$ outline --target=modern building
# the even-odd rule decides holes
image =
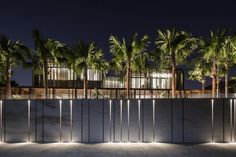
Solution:
[[[136,72],[132,72],[131,77],[131,98],[146,98],[168,96],[170,95],[171,87],[171,82],[172,76],[170,70],[166,70],[158,71],[153,69],[145,73]],[[49,63],[49,69],[48,82],[50,98],[83,98],[83,77],[77,75],[73,70],[66,67],[57,64]],[[101,97],[104,98],[120,98],[125,97],[125,81],[123,72],[113,71],[112,70],[108,71],[101,72],[94,70],[89,69],[87,72],[88,84],[88,97],[91,98]],[[44,97],[43,80],[43,75],[35,75],[33,72],[33,80],[34,94],[38,97]],[[184,89],[184,72],[180,69],[176,69],[176,90],[180,91]]]

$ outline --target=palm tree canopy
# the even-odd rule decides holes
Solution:
[[[110,51],[113,56],[113,58],[112,62],[114,63],[114,67],[119,70],[127,69],[126,68],[128,63],[132,70],[137,70],[141,68],[142,69],[148,65],[149,55],[147,48],[149,44],[149,37],[146,35],[145,35],[140,39],[137,38],[137,33],[135,33],[132,37],[129,44],[126,42],[124,38],[121,40],[120,40],[115,36],[111,35],[109,39],[110,45]]]
[[[7,69],[5,68],[13,68],[16,66],[26,66],[27,62],[27,60],[31,58],[31,51],[22,43],[20,41],[12,42],[4,35],[1,35],[0,38],[0,61],[1,71],[6,71]]]
[[[71,68],[78,74],[81,74],[84,70],[88,69],[92,69],[100,71],[106,70],[108,66],[108,64],[104,58],[104,54],[102,50],[101,49],[97,50],[97,49],[94,42],[90,43],[86,43],[82,41],[77,41],[72,47],[71,51],[71,55],[68,59],[68,63]]]
[[[226,40],[226,31],[224,30],[218,30],[214,33],[212,30],[210,33],[210,40],[205,40],[204,46],[202,50],[204,54],[204,59],[208,62],[214,62],[212,61],[219,63],[222,51],[223,51],[225,46]]]
[[[173,54],[174,52],[176,65],[178,65],[183,64],[186,59],[189,55],[197,46],[197,39],[192,36],[192,34],[182,31],[178,31],[174,28],[170,29],[169,31],[169,29],[164,32],[160,30],[158,30],[158,36],[155,43],[157,45],[157,49],[159,49],[159,53],[162,64],[162,66],[167,67],[165,66],[170,66],[170,65],[172,61],[172,52]]]
[[[210,65],[202,58],[198,59],[200,58],[197,59],[193,61],[193,65],[192,70],[189,71],[189,79],[191,80],[195,80],[200,81],[200,82],[205,80],[205,77],[209,75],[210,71],[209,69]]]
[[[232,66],[236,63],[236,36],[227,36],[223,44],[223,45],[220,56],[220,64],[222,65],[223,69],[223,71],[228,72]]]
[[[33,68],[35,73],[40,74],[44,73],[43,72],[43,68],[48,60],[50,60],[50,59],[58,63],[61,63],[64,57],[64,55],[66,55],[67,54],[62,52],[66,52],[66,46],[60,42],[54,39],[49,38],[45,39],[42,36],[38,30],[34,30],[33,32],[33,36],[35,45],[35,53],[33,57],[32,58]]]

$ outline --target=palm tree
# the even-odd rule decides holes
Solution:
[[[60,42],[50,38],[44,39],[38,30],[33,30],[33,35],[35,46],[35,53],[32,60],[33,66],[32,64],[35,73],[40,75],[43,74],[43,82],[45,93],[45,98],[48,98],[48,77],[49,73],[48,68],[49,61],[52,60],[56,62],[58,62],[58,56],[59,58],[62,54],[62,52],[61,50],[64,46],[65,45],[60,43]]]
[[[137,70],[142,67],[139,66],[142,65],[146,59],[145,59],[148,55],[147,49],[149,42],[149,37],[145,34],[139,41],[137,38],[137,33],[135,33],[132,37],[130,43],[127,43],[124,38],[120,40],[115,36],[111,35],[109,39],[110,43],[110,51],[113,57],[113,61],[115,64],[115,68],[120,71],[124,71],[126,72],[125,77],[126,94],[128,99],[130,96],[130,85],[131,71],[133,71]]]
[[[193,61],[193,67],[191,71],[189,71],[189,79],[191,80],[195,80],[200,82],[202,86],[202,94],[206,93],[205,92],[205,87],[206,77],[209,73],[209,64],[207,64],[203,58],[197,58],[197,59]]]
[[[87,98],[88,78],[88,76],[87,71],[90,69],[99,71],[103,71],[106,70],[108,65],[104,58],[104,54],[102,50],[97,50],[95,45],[92,41],[92,43],[86,43],[82,41],[78,41],[72,46],[71,53],[72,55],[67,58],[68,60],[68,64],[71,69],[73,69],[74,72],[79,75],[82,74],[83,83],[84,97],[86,100]]]
[[[156,40],[157,49],[159,49],[160,54],[161,62],[162,66],[167,67],[171,67],[172,75],[172,97],[175,97],[176,80],[175,76],[176,72],[176,66],[183,64],[185,60],[196,47],[197,43],[197,39],[192,36],[191,34],[183,31],[178,31],[174,28],[173,27],[170,31],[169,29],[164,32],[160,30],[158,30],[158,36]]]
[[[212,66],[210,68],[211,72],[210,76],[212,77],[212,95],[215,96],[216,92],[218,95],[219,89],[219,85],[220,77],[222,73],[220,63],[222,56],[221,56],[223,49],[224,51],[224,47],[226,40],[226,31],[224,30],[218,30],[214,33],[213,31],[210,31],[210,40],[205,40],[204,46],[203,47],[201,51],[203,51],[203,57],[207,63],[208,63]]]
[[[225,42],[223,49],[221,52],[221,64],[223,67],[223,71],[225,79],[225,97],[229,96],[228,95],[228,84],[229,80],[228,78],[228,74],[234,64],[235,64],[236,60],[236,36],[234,35],[232,36],[227,36]]]
[[[6,98],[11,98],[12,94],[11,89],[11,84],[12,70],[13,68],[22,65],[23,67],[26,63],[27,59],[29,59],[31,56],[31,51],[19,41],[13,42],[10,41],[5,35],[1,35],[0,38],[0,62],[1,70],[4,74],[4,76],[6,83],[6,90],[5,92]]]

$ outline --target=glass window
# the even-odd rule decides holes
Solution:
[[[146,82],[147,82],[146,78],[133,78],[131,79],[132,83],[132,86],[130,87],[135,88],[146,88]]]
[[[160,87],[160,79],[158,78],[151,78],[152,82],[152,89],[159,89]]]
[[[124,88],[124,83],[121,81],[119,77],[106,77],[103,81],[103,87],[108,88]]]

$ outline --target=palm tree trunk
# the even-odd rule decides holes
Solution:
[[[228,95],[228,72],[226,72],[225,75],[225,96],[227,99]]]
[[[130,65],[128,62],[126,72],[126,93],[128,99],[130,96]]]
[[[175,54],[176,53],[172,52],[172,66],[171,64],[172,68],[171,71],[172,69],[172,98],[176,97],[175,96],[175,92],[176,82],[175,71],[176,67]]]
[[[213,61],[212,75],[212,96],[215,97],[216,93],[216,80],[217,82],[216,73],[216,66],[214,62]]]
[[[87,69],[84,69],[83,76],[84,78],[83,83],[84,95],[84,99],[87,99],[87,87],[88,89],[87,84],[88,84],[87,75]]]
[[[11,98],[12,94],[11,89],[11,68],[8,63],[6,71],[6,97],[7,99]]]
[[[48,99],[48,66],[47,61],[44,61],[44,77],[43,75],[44,79],[43,78],[44,82],[44,86],[45,94],[45,98]]]
[[[202,94],[206,93],[205,92],[205,80],[203,80],[201,81],[202,87]]]
[[[216,89],[217,97],[218,97],[220,90],[219,88],[220,80],[217,76],[216,82],[217,80],[216,85]]]

